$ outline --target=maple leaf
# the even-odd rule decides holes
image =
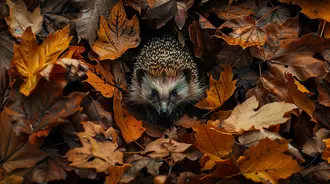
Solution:
[[[330,162],[330,138],[328,139],[323,140],[324,143],[325,141],[326,147],[324,151],[323,150],[322,159],[329,161],[327,162],[330,163]]]
[[[256,15],[256,10],[257,12],[258,8],[256,5],[255,1],[251,0],[247,0],[247,1],[240,2],[236,4],[230,4],[234,1],[230,1],[229,4],[231,6],[228,6],[224,4],[221,6],[216,6],[213,11],[220,19],[227,20],[235,19],[236,18],[242,16]]]
[[[261,140],[258,145],[252,147],[244,153],[244,155],[239,158],[237,162],[241,171],[242,171],[244,176],[256,182],[278,183],[279,179],[285,179],[294,173],[301,171],[302,168],[298,165],[296,161],[289,156],[283,153],[288,149],[288,141],[284,139],[278,139],[273,141],[267,138],[266,139]]]
[[[272,125],[275,125],[279,124],[284,123],[290,118],[282,117],[286,113],[298,107],[294,104],[282,102],[274,102],[263,106],[257,111],[253,110],[258,107],[258,102],[255,96],[252,96],[245,101],[241,104],[236,106],[232,112],[229,118],[221,122],[221,125],[228,131],[233,131],[238,132],[250,130],[253,126],[256,129],[267,128]]]
[[[10,12],[10,16],[5,18],[6,21],[9,26],[9,32],[15,37],[21,37],[23,33],[27,28],[31,26],[32,32],[35,34],[39,33],[42,30],[43,16],[40,11],[40,7],[34,8],[33,12],[29,12],[23,0],[19,0],[15,2],[13,2],[10,0],[6,0],[7,3],[9,7]]]
[[[142,125],[142,121],[138,121],[135,117],[129,114],[127,110],[124,106],[122,102],[122,94],[116,87],[115,92],[115,94],[113,102],[114,116],[114,118],[121,131],[121,133],[126,142],[129,143],[136,140],[141,137],[142,133],[146,130]]]
[[[11,91],[10,96],[10,102],[5,109],[8,113],[13,122],[13,126],[14,130],[17,134],[23,133],[30,134],[35,133],[41,130],[49,129],[55,126],[60,123],[63,123],[65,118],[81,109],[80,104],[82,100],[86,95],[86,93],[74,92],[67,96],[63,96],[62,92],[67,83],[65,79],[65,73],[60,75],[52,75],[49,82],[44,79],[40,81],[38,86],[35,90],[31,95],[27,97],[19,93],[19,86],[20,84],[16,82]]]
[[[39,73],[43,71],[47,66],[55,63],[58,57],[68,46],[70,42],[72,37],[69,37],[69,26],[67,26],[60,31],[56,31],[54,35],[49,35],[40,46],[36,43],[36,39],[32,31],[30,26],[24,31],[20,45],[14,44],[14,55],[12,59],[12,63],[17,69],[20,75],[24,77],[25,82],[21,85],[20,90],[25,96],[29,96],[34,89],[35,89],[40,78]]]
[[[200,151],[210,157],[211,160],[213,161],[225,159],[231,154],[234,141],[234,140],[233,136],[229,134],[223,129],[217,128],[213,125],[209,124],[199,124],[201,125],[194,126],[193,129],[196,133],[195,136],[196,140],[194,144]]]
[[[103,96],[109,98],[110,98],[113,96],[115,87],[114,80],[114,76],[101,65],[101,63],[97,62],[97,64],[95,65],[88,64],[87,62],[84,63],[88,65],[89,69],[86,74],[88,77],[85,81],[91,85],[98,91],[100,91]]]
[[[221,38],[226,41],[229,45],[239,45],[244,49],[250,46],[260,46],[264,45],[265,42],[267,37],[266,36],[266,31],[262,28],[256,25],[257,23],[253,17],[249,16],[241,16],[243,17],[239,17],[229,20],[221,25],[217,30],[216,35],[216,37]],[[221,31],[224,28],[230,28],[233,30],[228,35]]]
[[[317,156],[319,154],[317,153],[322,153],[325,147],[325,145],[323,141],[322,140],[326,138],[327,138],[327,136],[330,132],[330,131],[323,128],[319,130],[318,130],[313,137],[314,138],[309,138],[307,139],[305,144],[304,145],[302,151],[307,154],[313,157]]]
[[[122,165],[124,166],[110,166],[109,168],[110,176],[109,174],[106,178],[105,184],[115,184],[119,182],[121,178],[127,170],[127,169],[131,167],[131,165],[127,164]]]
[[[112,10],[110,16],[106,21],[102,15],[100,21],[100,28],[98,31],[98,36],[99,38],[95,41],[91,47],[99,56],[99,60],[109,59],[113,60],[122,56],[126,50],[130,48],[134,48],[138,46],[140,42],[140,36],[139,38],[140,31],[139,26],[139,22],[135,14],[132,19],[128,20],[123,4],[122,0],[121,0],[116,3]]]
[[[76,133],[82,143],[82,147],[70,149],[66,154],[68,160],[72,162],[70,166],[81,168],[94,168],[98,172],[103,172],[107,170],[110,166],[114,166],[117,163],[123,163],[123,153],[117,150],[118,145],[110,141],[106,141],[102,142],[99,141],[94,138],[99,134],[104,133],[104,129],[99,125],[95,124],[91,122],[81,122],[86,132],[82,132]]]
[[[224,49],[223,49],[216,55],[218,64],[228,64],[232,67],[239,68],[243,68],[251,65],[253,61],[252,54],[251,56],[250,50],[247,49],[243,50],[242,47],[235,45],[230,45],[226,44]]]
[[[210,89],[206,91],[207,97],[204,99],[198,102],[195,106],[202,109],[206,109],[211,111],[215,110],[223,105],[225,101],[229,99],[233,94],[236,88],[236,84],[237,80],[232,80],[233,76],[231,68],[229,65],[225,65],[224,70],[220,75],[219,79],[217,82],[211,75],[210,80]]]
[[[20,135],[16,135],[14,129],[6,111],[3,111],[0,116],[0,127],[1,131],[0,138],[0,163],[1,171],[2,169],[6,172],[9,173],[17,169],[22,169],[29,168],[33,166],[38,162],[45,158],[48,155],[38,149],[41,145],[40,141],[35,144],[30,144],[26,136]]]
[[[144,154],[146,153],[152,158],[164,158],[168,156],[169,156],[174,160],[172,161],[176,162],[183,160],[186,156],[187,157],[186,153],[185,153],[191,145],[191,144],[182,143],[174,141],[173,139],[160,138],[156,140],[152,142],[151,142],[146,146],[144,150]]]

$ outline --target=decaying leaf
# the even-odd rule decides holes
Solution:
[[[225,101],[229,99],[233,94],[236,88],[236,84],[237,80],[233,80],[233,76],[232,71],[230,66],[226,65],[224,68],[224,70],[220,75],[220,77],[218,81],[214,79],[211,75],[210,80],[210,89],[206,91],[207,97],[204,99],[198,102],[195,106],[202,109],[206,109],[211,111],[215,110],[223,105]]]
[[[231,131],[238,132],[250,130],[252,127],[256,129],[267,128],[272,125],[284,123],[289,119],[282,116],[286,113],[298,107],[294,104],[282,102],[275,102],[262,106],[259,110],[255,111],[258,106],[258,102],[255,96],[252,96],[240,105],[236,106],[232,112],[231,116],[227,119],[221,122],[221,124],[226,130]]]
[[[123,137],[127,143],[129,143],[136,140],[141,137],[142,133],[146,130],[142,125],[142,121],[138,121],[134,116],[130,115],[122,102],[122,94],[116,87],[115,91],[114,102],[114,107],[113,105],[114,111],[114,118],[122,133]]]
[[[59,31],[58,31],[53,35],[49,35],[47,39],[40,45],[37,44],[35,36],[32,31],[31,27],[29,27],[25,30],[23,34],[21,43],[19,45],[15,44],[14,47],[14,55],[12,59],[12,63],[17,69],[20,75],[24,77],[25,82],[21,85],[20,90],[25,96],[29,96],[36,87],[40,78],[39,73],[43,71],[47,66],[55,63],[58,57],[68,46],[72,37],[69,37],[69,26],[66,27]]]
[[[283,154],[288,148],[288,141],[283,139],[278,139],[273,141],[267,138],[260,141],[258,145],[250,148],[244,155],[239,158],[238,163],[240,169],[245,177],[250,179],[256,182],[278,183],[279,179],[285,179],[294,173],[301,171],[301,167],[290,156]]]
[[[123,175],[127,170],[128,169],[132,166],[128,164],[124,164],[123,166],[110,166],[109,170],[110,174],[110,175],[106,177],[106,179],[105,184],[114,184],[118,183]]]
[[[303,147],[302,151],[307,154],[314,157],[318,155],[316,154],[322,153],[325,147],[325,145],[323,141],[321,140],[325,139],[330,132],[330,131],[323,128],[319,130],[318,130],[313,137],[314,138],[308,138],[306,142]]]
[[[91,47],[99,56],[99,60],[111,59],[112,60],[122,56],[126,50],[130,48],[134,48],[138,46],[140,42],[139,34],[140,34],[139,22],[135,14],[132,19],[128,21],[127,17],[122,0],[119,0],[113,8],[109,17],[106,21],[102,15],[100,21],[100,28],[98,31],[98,38]]]
[[[22,37],[24,31],[29,27],[31,27],[31,32],[34,34],[38,34],[42,29],[43,17],[41,14],[40,9],[38,6],[33,12],[29,12],[23,0],[19,0],[15,2],[14,2],[10,0],[6,0],[7,3],[10,9],[10,16],[5,18],[6,21],[10,28],[9,30],[11,34],[15,37]]]

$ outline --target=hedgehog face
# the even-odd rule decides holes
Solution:
[[[186,102],[189,95],[190,88],[189,86],[191,75],[189,71],[190,70],[186,70],[177,75],[178,76],[170,77],[163,75],[156,77],[152,76],[143,70],[140,74],[138,70],[138,77],[139,85],[141,86],[140,91],[141,94],[139,96],[143,98],[145,102],[151,106],[162,116],[167,117],[171,116],[171,114],[175,113],[176,109],[179,108],[182,103]]]

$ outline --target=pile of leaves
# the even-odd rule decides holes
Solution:
[[[180,183],[329,183],[330,177],[330,77],[329,71],[330,51],[330,2],[324,1],[292,0],[232,0],[226,1],[210,0],[8,0],[0,2],[0,95],[0,184],[37,183]],[[152,30],[161,32],[164,28],[169,29],[183,45],[189,46],[209,79],[205,98],[194,105],[191,110],[169,128],[149,124],[133,115],[125,103],[125,96],[128,92],[128,77],[136,52],[144,39]]]

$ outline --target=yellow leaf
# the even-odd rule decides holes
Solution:
[[[142,133],[146,130],[142,125],[142,121],[141,121],[136,120],[136,118],[129,114],[127,110],[122,103],[122,94],[116,87],[115,89],[113,103],[114,114],[114,118],[122,133],[123,137],[127,143],[129,143],[136,140],[141,137]]]
[[[23,33],[27,28],[31,26],[32,30],[33,33],[36,34],[40,32],[42,30],[43,18],[40,11],[40,7],[35,8],[33,12],[28,11],[28,7],[27,9],[25,2],[23,0],[19,0],[15,2],[12,1],[12,0],[8,0],[6,1],[9,7],[10,12],[10,16],[6,17],[5,19],[6,21],[9,26],[9,32],[15,37],[21,37]]]
[[[253,127],[257,129],[266,128],[272,125],[277,125],[286,122],[288,118],[282,117],[286,113],[298,107],[294,104],[282,102],[275,102],[267,104],[263,106],[257,111],[253,110],[258,107],[258,101],[254,95],[241,104],[236,106],[228,119],[221,121],[221,125],[228,131],[240,132],[249,130]]]
[[[70,30],[69,25],[64,28],[53,35],[50,34],[44,41],[41,45],[37,45],[35,36],[32,31],[31,27],[29,27],[24,31],[20,45],[14,44],[14,55],[12,59],[13,64],[24,79],[24,83],[21,84],[20,88],[20,92],[26,96],[29,96],[36,86],[40,78],[40,73],[49,65],[54,64],[57,60],[58,56],[67,48],[70,42],[72,37],[69,37]]]
[[[279,179],[286,179],[294,173],[300,172],[302,169],[296,161],[292,159],[292,157],[283,153],[288,150],[288,143],[290,142],[284,139],[271,140],[267,138],[261,140],[258,145],[252,147],[245,152],[244,156],[241,156],[238,160],[238,164],[242,173],[245,177],[250,179],[256,182],[271,183],[273,184],[278,183]]]
[[[218,81],[214,80],[212,76],[210,78],[210,89],[206,91],[207,95],[208,96],[204,99],[198,102],[195,106],[201,109],[205,109],[213,111],[220,107],[220,106],[224,104],[224,102],[230,98],[234,92],[236,88],[236,84],[237,80],[233,80],[232,81],[233,77],[232,71],[230,65],[225,65],[224,70],[225,71],[221,72],[220,77]]]
[[[110,17],[106,21],[102,15],[100,21],[100,28],[98,31],[98,40],[96,40],[92,46],[93,51],[95,51],[99,56],[99,60],[111,59],[112,60],[122,56],[126,50],[130,48],[134,48],[138,46],[140,42],[139,34],[140,34],[139,22],[135,14],[132,19],[128,20],[123,4],[122,0],[120,0],[112,9]]]
[[[322,155],[322,159],[327,160],[327,161],[330,165],[330,138],[328,139],[323,140],[324,143],[325,141],[326,146],[325,150],[324,150]]]

